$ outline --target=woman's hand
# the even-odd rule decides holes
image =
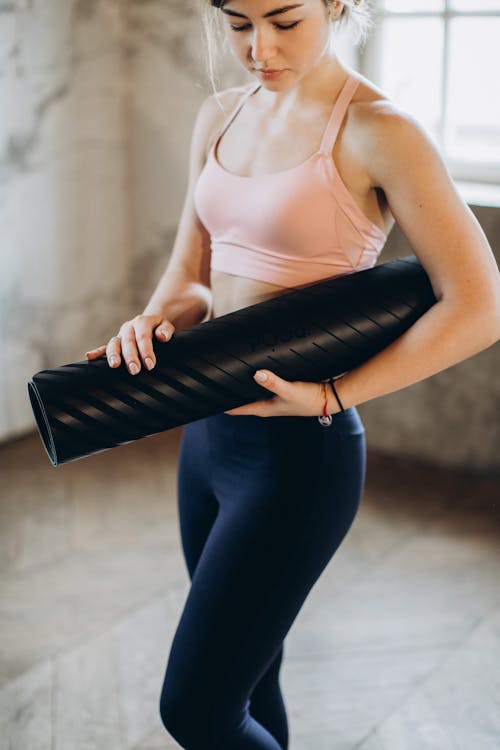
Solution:
[[[155,366],[156,362],[152,344],[153,330],[157,339],[163,342],[169,340],[175,331],[174,325],[169,321],[160,315],[142,315],[136,316],[131,320],[124,322],[120,328],[118,336],[113,336],[108,343],[86,353],[87,359],[92,360],[106,354],[109,366],[113,368],[120,367],[122,355],[129,371],[133,376],[141,370],[141,360],[149,371]]]
[[[223,412],[230,415],[254,415],[263,417],[274,416],[322,416],[324,403],[323,388],[321,383],[297,381],[287,381],[268,370],[258,370],[254,375],[255,381],[276,395],[272,398],[260,400]],[[267,378],[261,381],[258,377],[260,373],[266,374]]]

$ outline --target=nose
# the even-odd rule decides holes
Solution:
[[[275,54],[276,44],[275,44],[273,31],[268,29],[264,30],[260,30],[254,29],[251,51],[252,57],[255,62],[264,61],[275,58]]]

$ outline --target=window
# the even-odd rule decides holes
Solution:
[[[363,51],[361,71],[385,92],[402,109],[415,116],[434,140],[443,156],[454,179],[500,184],[500,86],[497,79],[500,66],[500,0],[376,0],[375,7],[375,28]]]

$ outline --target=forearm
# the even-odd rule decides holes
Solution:
[[[411,385],[474,355],[494,344],[500,337],[498,316],[496,312],[485,313],[473,312],[447,300],[439,300],[404,333],[388,346],[362,364],[346,373],[335,381],[335,386],[344,408],[355,406]],[[330,413],[338,413],[339,407],[332,392],[327,400]]]
[[[171,322],[177,331],[193,326],[201,322],[210,312],[212,301],[210,289],[204,285],[195,281],[179,271],[169,270],[167,267],[144,310],[142,314],[160,314]]]

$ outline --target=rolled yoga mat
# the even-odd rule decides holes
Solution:
[[[270,369],[283,379],[315,382],[347,372],[386,347],[406,330],[436,302],[428,276],[416,257],[411,255],[364,270],[330,278],[179,331],[167,343],[153,342],[157,363],[152,371],[142,368],[138,375],[132,376],[123,362],[119,368],[110,368],[105,357],[68,364],[36,373],[28,384],[28,392],[42,442],[54,466],[155,434],[159,432],[263,398],[271,398],[273,394],[255,382],[253,375],[258,368]]]

